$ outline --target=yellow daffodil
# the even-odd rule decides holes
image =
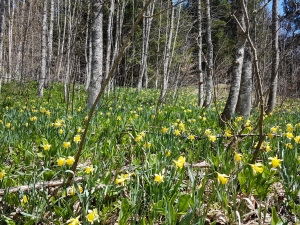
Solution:
[[[121,121],[121,116],[117,116],[116,119],[117,121]]]
[[[242,154],[240,154],[236,152],[234,152],[234,160],[238,162],[240,162],[242,159]]]
[[[211,130],[210,129],[206,129],[204,133],[207,137],[208,136],[211,134]]]
[[[79,128],[78,126],[77,133],[79,133],[83,132],[83,130],[80,126]]]
[[[214,135],[209,135],[208,137],[209,141],[214,142],[216,141],[216,136]]]
[[[167,157],[171,156],[171,151],[168,150],[166,156],[167,154]]]
[[[229,138],[232,136],[231,130],[227,129],[225,131],[225,136]]]
[[[5,170],[1,170],[3,171],[0,171],[0,179],[1,181],[4,177],[6,173],[5,174]]]
[[[276,133],[278,132],[279,126],[275,126],[277,127],[271,127],[270,130],[271,132]]]
[[[69,142],[63,142],[63,148],[67,149],[68,148],[70,147],[71,143]]]
[[[143,137],[141,135],[137,135],[135,139],[138,143],[139,142],[141,141]]]
[[[195,136],[191,134],[188,136],[188,139],[192,141],[195,140]]]
[[[148,142],[144,144],[144,148],[150,148],[152,144],[150,143],[152,142]]]
[[[181,135],[180,134],[180,130],[176,129],[174,131],[174,135],[177,136]]]
[[[80,224],[79,217],[81,216],[79,216],[75,218],[71,218],[67,221],[67,225],[80,225],[81,223]]]
[[[57,128],[61,126],[62,126],[63,121],[61,119],[57,119],[53,125],[53,126]]]
[[[299,144],[300,142],[300,136],[298,136],[294,137],[294,139],[295,143]]]
[[[44,143],[43,148],[45,151],[49,151],[51,147],[51,145],[49,144],[45,144]]]
[[[164,176],[160,174],[155,174],[155,176],[154,180],[158,183],[164,182],[163,181]]]
[[[68,156],[68,158],[66,160],[67,165],[72,166],[75,161],[75,160],[73,156]]]
[[[77,145],[81,140],[81,136],[78,134],[74,136],[74,141]]]
[[[35,115],[34,117],[30,117],[30,121],[33,122],[37,120],[37,117]]]
[[[279,157],[276,156],[274,157],[269,157],[269,160],[271,160],[269,163],[272,167],[273,168],[281,167],[281,161],[283,161],[277,158]]]
[[[252,168],[255,174],[257,171],[258,173],[262,173],[264,169],[263,166],[263,164],[259,163],[255,163],[257,164],[250,164],[250,165]]]
[[[24,204],[28,203],[28,197],[25,195],[24,194],[22,201]]]
[[[290,139],[294,137],[293,133],[289,132],[288,132],[284,135],[289,139]]]
[[[124,174],[118,175],[115,181],[116,184],[120,184],[124,186],[125,185],[125,181],[128,180],[129,180],[129,178],[134,174],[127,173],[129,174]]]
[[[241,117],[237,117],[236,120],[238,122],[242,121],[243,117],[239,116]]]
[[[62,166],[65,165],[66,161],[66,159],[62,157],[61,157],[57,159],[57,164],[58,166]]]
[[[63,129],[59,129],[59,132],[58,132],[61,136],[64,132],[64,130]]]
[[[286,130],[289,132],[293,132],[293,128],[294,130],[292,123],[291,125],[290,123],[286,125]]]
[[[41,113],[45,113],[47,111],[46,108],[42,107],[41,106],[40,111]]]
[[[224,185],[228,182],[229,176],[225,174],[223,174],[217,173],[218,177],[218,181],[222,184]]]
[[[180,130],[183,131],[185,131],[185,124],[181,122],[182,123],[178,123],[180,124],[178,125]]]
[[[286,143],[285,146],[290,149],[294,148],[292,147],[294,146],[290,143]]]
[[[90,222],[92,224],[96,221],[100,220],[99,219],[99,215],[97,209],[92,209],[94,210],[88,210],[88,213],[86,217],[89,223]]]
[[[274,138],[275,134],[273,133],[268,133],[268,137],[271,139]]]
[[[93,174],[94,170],[93,165],[89,166],[86,166],[85,171],[87,174],[91,174],[89,173]]]
[[[161,131],[163,134],[167,133],[168,129],[169,128],[163,127],[162,127]]]
[[[186,157],[180,156],[179,157],[177,161],[175,160],[172,161],[175,163],[176,167],[182,169],[186,163],[185,158]]]
[[[11,126],[11,124],[10,123],[6,123],[5,127],[6,126],[8,128],[12,127]]]

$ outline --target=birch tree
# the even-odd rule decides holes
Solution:
[[[0,91],[1,93],[2,81],[4,68],[3,67],[3,42],[5,23],[5,7],[7,2],[3,0],[1,0],[0,3]]]
[[[87,108],[91,108],[94,103],[101,88],[101,86],[103,79],[103,4],[102,0],[101,2],[97,0],[92,0],[92,7],[93,13],[92,11],[93,16],[91,28],[92,42],[92,47],[93,51],[92,55],[91,74],[91,78],[88,90]]]
[[[278,33],[278,0],[273,0],[272,7],[272,62],[271,75],[269,93],[266,112],[267,114],[271,113],[274,109],[276,102],[277,87],[278,79],[279,56]]]
[[[169,76],[169,69],[170,53],[172,40],[173,34],[174,14],[173,0],[170,0],[169,3],[171,10],[171,14],[170,19],[168,22],[166,32],[166,39],[167,41],[165,47],[163,61],[163,75],[162,82],[161,91],[159,99],[159,103],[163,103],[165,100],[166,95],[168,86]]]
[[[246,39],[246,38],[243,32],[239,26],[237,26],[237,37],[236,52],[235,59],[232,64],[231,84],[228,98],[224,109],[222,113],[221,117],[223,121],[227,121],[230,120],[235,112],[236,106],[238,99],[240,87],[243,62]],[[236,3],[237,10],[236,11],[236,17],[240,23],[241,27],[245,29],[245,20],[243,11],[241,7],[239,7],[243,4],[242,0],[237,0]]]
[[[47,61],[48,68],[47,75],[46,84],[47,86],[50,81],[52,76],[52,67],[53,49],[53,34],[54,16],[54,0],[50,0],[50,17],[49,24],[48,41],[48,63]]]
[[[248,117],[250,116],[251,105],[252,95],[252,63],[251,52],[249,48],[245,48],[244,54],[244,58],[243,63],[241,81],[240,88],[237,105],[236,108],[236,113],[241,116]]]
[[[12,1],[8,0],[8,64],[6,70],[6,82],[10,82],[12,78],[12,60],[13,60],[12,56],[13,38],[14,14],[14,7],[13,7],[15,3],[14,0]]]
[[[203,106],[207,108],[210,106],[212,99],[213,79],[212,81],[213,73],[213,47],[211,33],[211,22],[212,24],[210,9],[210,0],[205,0],[205,4],[206,10],[205,8],[206,16],[206,34],[207,54],[207,67],[206,86],[206,95],[205,99],[204,104]]]
[[[41,46],[41,69],[39,78],[38,91],[38,95],[40,98],[43,97],[43,91],[45,83],[46,73],[47,55],[47,14],[48,16],[47,10],[48,4],[48,0],[45,0],[43,4],[43,12],[42,27]]]
[[[145,88],[147,88],[148,84],[147,66],[147,62],[149,43],[150,33],[153,17],[152,17],[155,6],[155,0],[154,0],[147,9],[146,14],[146,15],[143,19],[143,32],[142,51],[142,55],[141,60],[139,73],[138,80],[137,88],[137,92],[139,92],[142,87],[143,79],[145,80]],[[145,0],[143,1],[143,5],[145,5]]]
[[[197,40],[198,52],[198,76],[199,81],[198,88],[198,106],[202,107],[204,102],[204,82],[202,68],[202,23],[201,0],[198,0],[197,3],[197,14],[198,32]]]

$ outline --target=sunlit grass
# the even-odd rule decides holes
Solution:
[[[292,102],[287,101],[271,115],[264,117],[264,132],[266,136],[256,163],[250,163],[255,146],[258,139],[256,127],[257,120],[255,110],[250,118],[235,117],[229,125],[221,129],[218,124],[219,112],[225,105],[220,101],[207,110],[198,107],[195,92],[183,89],[175,99],[169,99],[164,105],[157,107],[159,91],[145,90],[137,95],[134,89],[119,89],[102,99],[100,108],[96,110],[91,122],[78,167],[74,175],[75,182],[68,186],[64,185],[70,173],[81,139],[88,113],[85,107],[86,93],[78,85],[74,98],[71,93],[68,107],[63,101],[61,85],[56,85],[46,93],[43,99],[35,98],[34,84],[25,95],[18,95],[6,86],[0,98],[0,141],[1,154],[6,157],[0,157],[0,189],[4,191],[0,197],[0,221],[5,221],[9,224],[17,223],[70,224],[137,224],[201,224],[224,221],[230,224],[247,221],[246,215],[251,211],[250,200],[253,204],[253,217],[261,221],[266,220],[272,206],[278,209],[284,207],[286,213],[282,215],[283,220],[289,220],[291,216],[296,223],[300,215],[299,194],[300,172],[299,155],[300,133],[299,108],[291,107]],[[55,182],[53,186],[33,188],[42,182]],[[27,188],[12,192],[8,191],[14,187],[20,187],[28,184]],[[280,195],[279,185],[284,193]],[[14,216],[18,208],[18,217]]]

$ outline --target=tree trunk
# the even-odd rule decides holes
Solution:
[[[110,3],[109,16],[108,20],[107,37],[106,52],[106,56],[105,73],[105,78],[107,77],[110,70],[111,60],[111,50],[113,38],[112,27],[113,23],[113,19],[115,7],[115,0],[111,0]]]
[[[89,24],[91,9],[91,4],[89,0],[88,2],[88,8],[87,17],[86,32],[85,49],[85,55],[86,71],[85,88],[85,90],[88,90],[89,85],[91,76],[91,60],[92,52],[91,41],[91,37],[90,32],[91,32]]]
[[[237,104],[236,109],[237,114],[244,117],[249,117],[250,115],[251,106],[252,94],[252,63],[251,52],[249,48],[245,48],[244,56],[244,60],[242,70],[241,82],[240,87],[239,95]]]
[[[91,78],[89,87],[88,91],[87,108],[91,108],[94,103],[101,88],[103,77],[103,4],[96,0],[92,0],[93,19],[92,26],[92,49],[93,49],[91,69]]]
[[[54,0],[51,0],[50,5],[50,15],[49,28],[48,45],[48,66],[47,77],[45,81],[46,81],[46,85],[47,87],[50,81],[51,81],[52,73],[52,66],[53,48],[53,30],[54,12]]]
[[[1,0],[0,3],[0,91],[1,93],[2,82],[4,69],[3,66],[3,60],[2,56],[3,50],[3,41],[5,25],[5,12],[6,2],[3,0]]]
[[[13,24],[14,16],[14,1],[10,1],[10,0],[8,2],[8,14],[9,18],[8,23],[8,65],[6,69],[6,82],[11,82],[12,76],[12,56],[13,38],[12,40],[13,34],[13,28],[14,22]]]
[[[44,1],[43,10],[43,15],[42,28],[42,32],[41,43],[42,41],[41,48],[41,70],[39,79],[38,90],[38,95],[40,98],[43,97],[43,91],[45,82],[46,74],[47,55],[47,12],[48,0],[46,0]]]
[[[138,92],[140,91],[143,85],[143,79],[145,80],[144,85],[145,88],[147,88],[148,84],[147,65],[148,50],[149,46],[150,31],[153,18],[152,16],[154,11],[155,5],[155,0],[151,4],[149,8],[148,6],[146,13],[146,17],[143,18],[143,34],[142,53],[141,62],[140,67],[138,80],[137,91]],[[143,4],[145,5],[145,0]]]
[[[277,85],[278,81],[278,77],[279,57],[278,36],[278,0],[273,0],[272,9],[272,62],[271,75],[270,84],[269,95],[268,100],[266,113],[269,114],[273,111],[276,103]]]
[[[198,32],[197,42],[198,48],[198,71],[199,75],[198,77],[199,81],[198,88],[198,106],[202,107],[204,102],[204,83],[202,68],[202,19],[201,4],[201,0],[198,0],[197,5],[197,14]]]
[[[239,93],[242,69],[243,64],[244,52],[246,40],[245,36],[239,26],[238,26],[237,30],[238,38],[236,46],[236,54],[234,62],[233,60],[232,68],[231,85],[229,95],[224,109],[221,116],[222,120],[226,122],[227,121],[231,119],[235,111]],[[240,6],[242,5],[242,0],[237,0],[237,5],[238,5],[236,13],[236,16],[240,23],[243,28],[245,29],[245,20],[243,12]]]
[[[168,3],[170,3],[171,11],[171,15],[169,23],[170,23],[169,28],[165,30],[168,32],[166,33],[167,41],[165,48],[163,62],[163,78],[160,96],[159,99],[159,103],[163,103],[165,101],[169,78],[169,69],[170,53],[171,45],[173,34],[174,15],[174,13],[173,0],[172,0]]]
[[[16,65],[15,69],[16,79],[18,82],[21,79],[20,74],[20,65],[21,61],[22,47],[22,42],[21,40],[18,44],[17,48]],[[25,35],[24,28],[24,14],[25,10],[26,0],[23,0],[22,5],[21,12],[21,16],[18,22],[19,27],[20,31],[20,39],[23,40],[24,40],[23,36]],[[20,8],[20,6],[17,7]]]
[[[206,28],[207,56],[207,67],[206,86],[206,94],[205,101],[203,105],[206,108],[210,107],[211,102],[212,100],[213,80],[212,81],[213,75],[213,47],[211,33],[211,24],[212,22],[210,12],[210,0],[206,0],[205,2],[206,12]]]

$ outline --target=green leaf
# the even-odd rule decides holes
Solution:
[[[178,213],[186,212],[192,204],[192,199],[190,195],[186,194],[181,196],[180,195],[178,209]]]
[[[15,222],[10,218],[3,215],[2,218],[6,223],[8,225],[15,225]]]
[[[272,212],[271,225],[282,225],[283,224],[282,221],[281,222],[276,211],[275,207],[272,207]]]

